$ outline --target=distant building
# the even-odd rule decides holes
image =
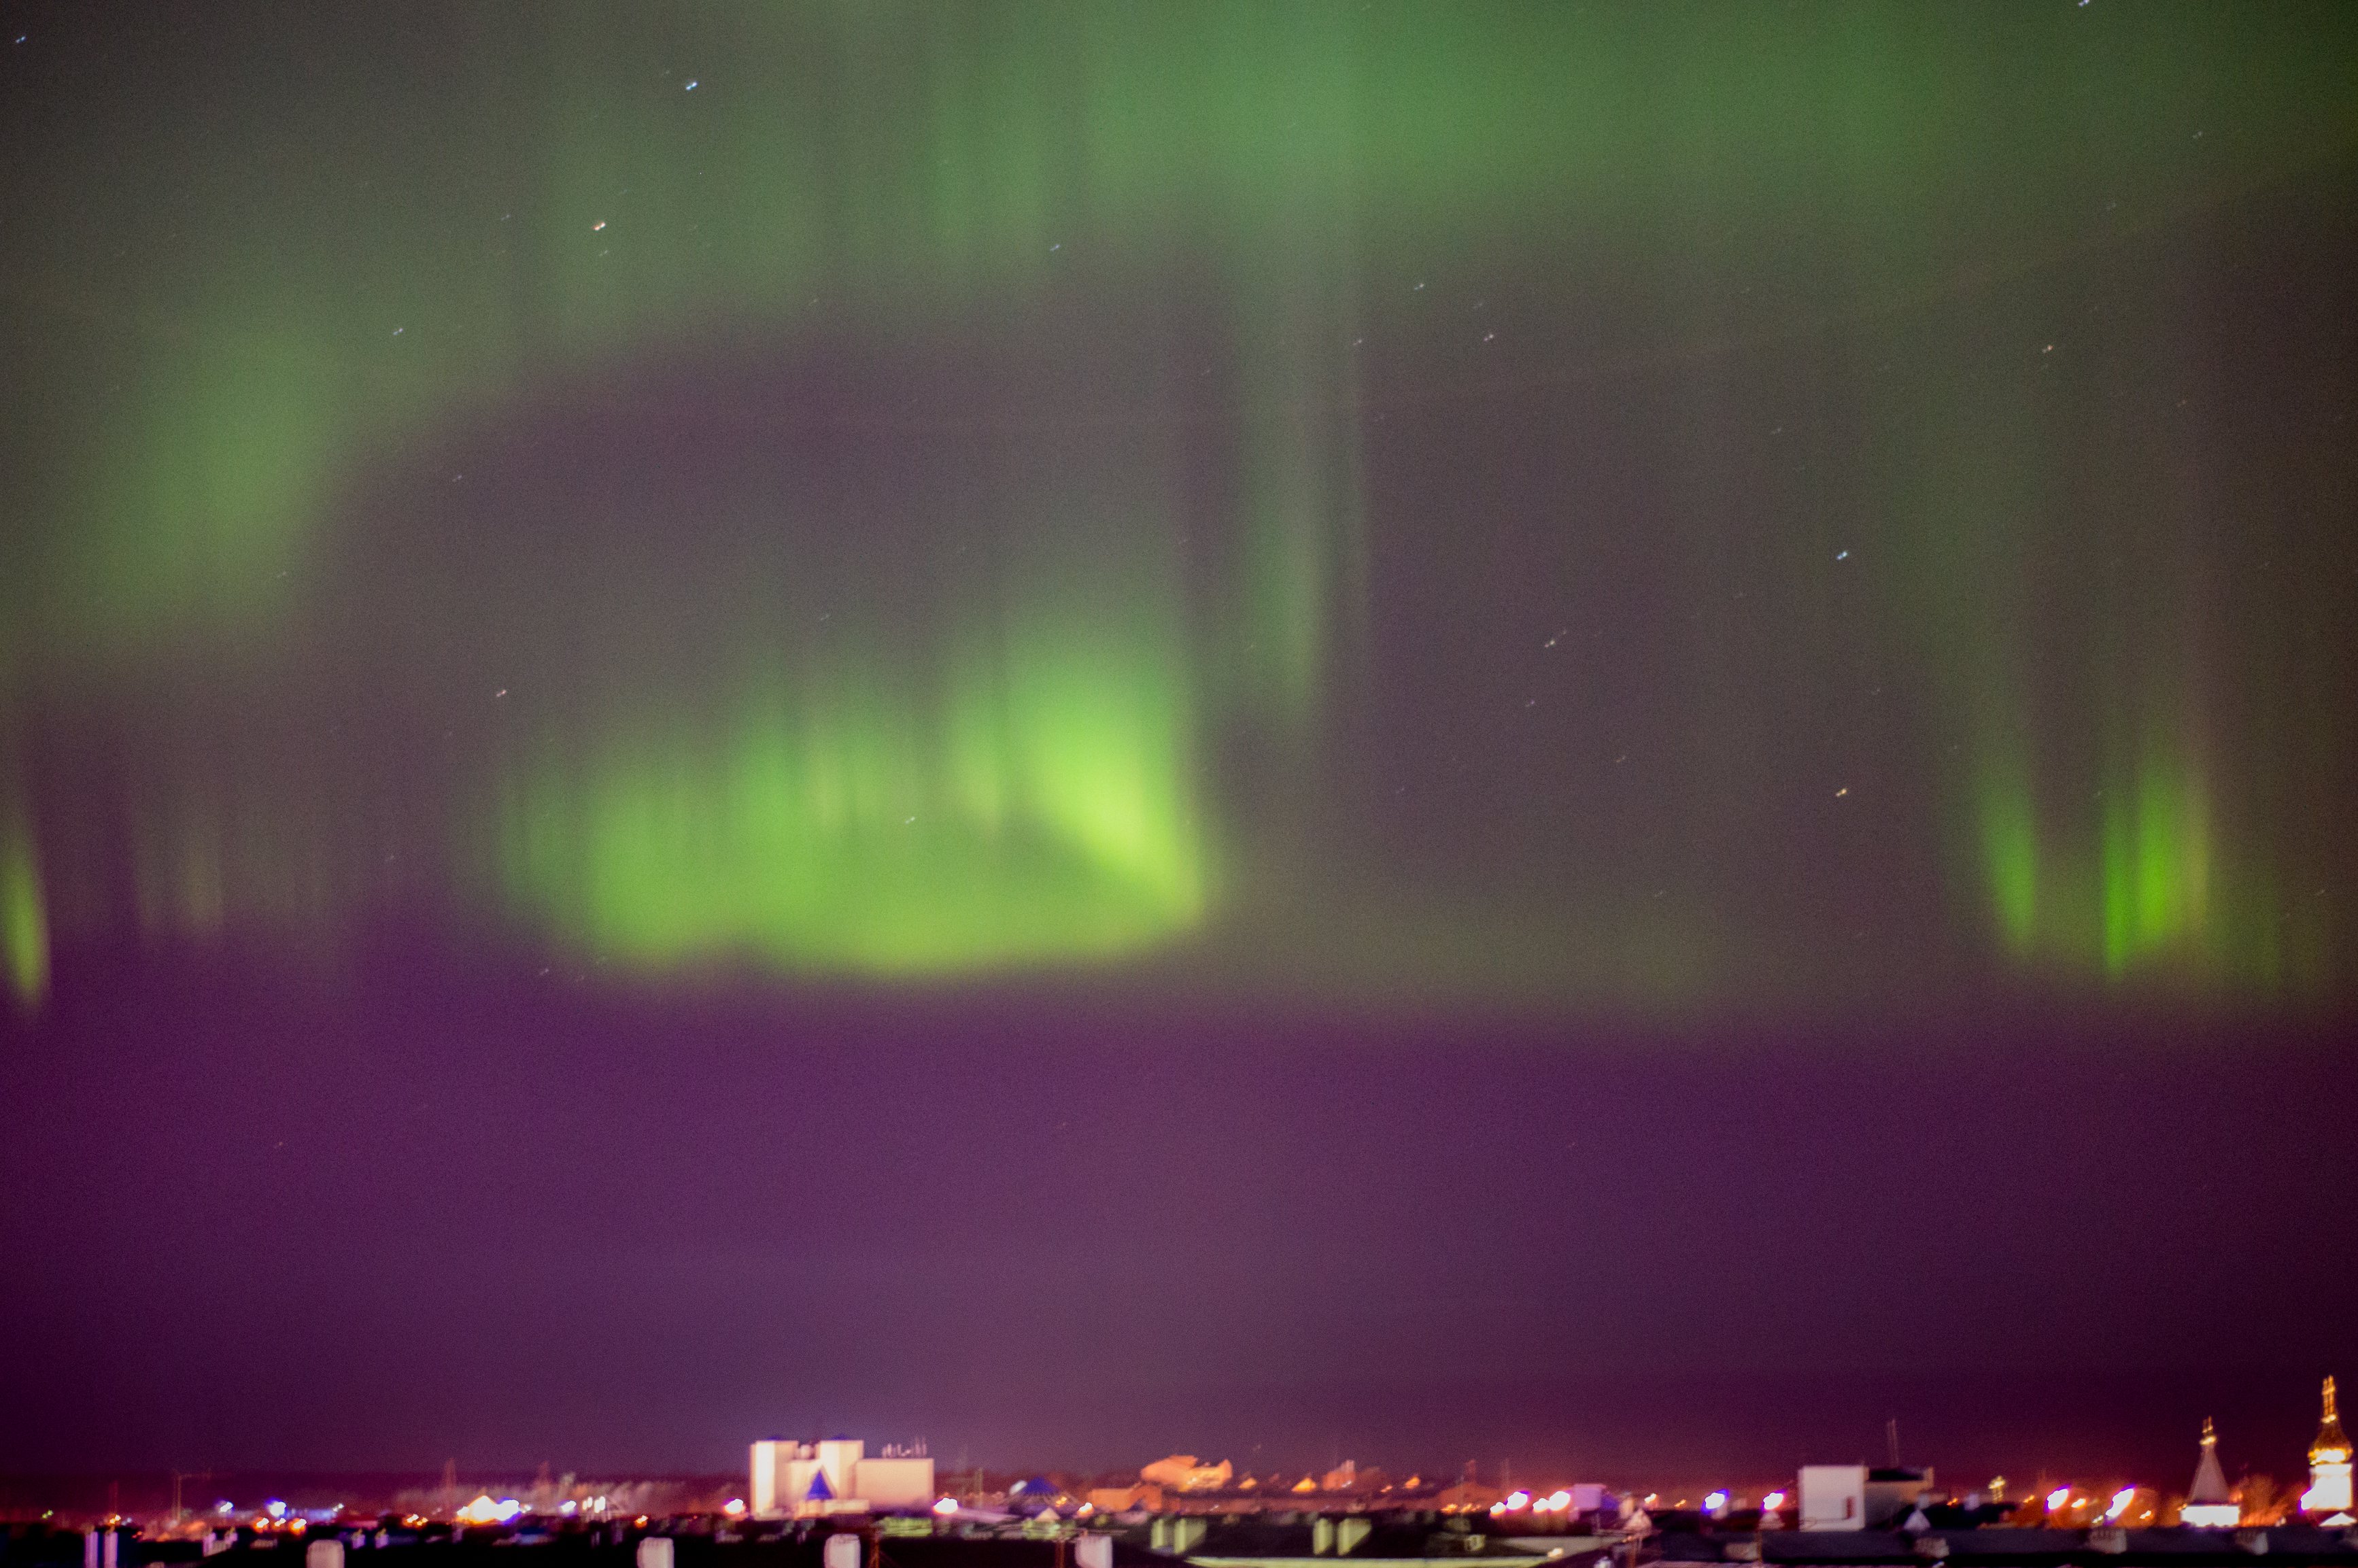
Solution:
[[[864,1442],[843,1437],[808,1444],[773,1437],[755,1442],[751,1447],[750,1509],[754,1517],[764,1519],[928,1507],[935,1499],[933,1459],[922,1454],[890,1454],[872,1458],[866,1456]]]
[[[1798,1474],[1800,1529],[1803,1530],[1856,1530],[1866,1529],[1865,1508],[1866,1465],[1802,1465]]]
[[[1184,1492],[1211,1491],[1228,1488],[1234,1477],[1233,1465],[1224,1459],[1216,1465],[1199,1464],[1195,1455],[1174,1454],[1143,1466],[1139,1474],[1142,1483],[1158,1485]]]
[[[1006,1493],[1005,1505],[1009,1511],[1027,1518],[1044,1516],[1055,1519],[1075,1508],[1076,1500],[1066,1489],[1050,1477],[1034,1475],[1013,1483]]]
[[[1892,1466],[1870,1468],[1865,1480],[1866,1509],[1869,1528],[1882,1528],[1938,1499],[1933,1467]]]
[[[1899,1466],[1874,1467],[1853,1465],[1802,1465],[1798,1479],[1801,1530],[1882,1530],[1904,1519],[1920,1504],[1932,1500],[1935,1477],[1933,1469]]]
[[[1432,1498],[1433,1505],[1445,1511],[1484,1511],[1502,1500],[1506,1494],[1495,1487],[1485,1486],[1468,1477],[1441,1489]]]
[[[2319,1432],[2309,1449],[2311,1485],[2299,1500],[2302,1512],[2313,1515],[2349,1516],[2353,1509],[2353,1448],[2337,1418],[2335,1379],[2330,1376],[2323,1380],[2322,1414]],[[2342,1517],[2327,1522],[2352,1523],[2350,1518]]]
[[[2240,1509],[2225,1480],[2217,1455],[2217,1438],[2212,1422],[2206,1417],[2202,1426],[2198,1465],[2180,1515],[2182,1525],[2209,1528],[2233,1528],[2240,1522]]]

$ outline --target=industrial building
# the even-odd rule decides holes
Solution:
[[[769,1519],[926,1509],[936,1500],[934,1462],[925,1454],[890,1450],[876,1457],[866,1456],[864,1441],[840,1437],[807,1443],[775,1437],[756,1441],[751,1445],[749,1509],[755,1519]]]

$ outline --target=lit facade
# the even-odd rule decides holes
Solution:
[[[1174,1454],[1143,1466],[1141,1471],[1141,1482],[1162,1486],[1184,1492],[1226,1489],[1231,1483],[1235,1473],[1230,1461],[1223,1460],[1215,1465],[1198,1463],[1196,1456],[1190,1454]]]
[[[1802,1465],[1798,1476],[1800,1526],[1803,1530],[1856,1530],[1866,1529],[1866,1465]]]
[[[2311,1484],[2299,1502],[2303,1512],[2313,1515],[2349,1515],[2353,1509],[2353,1449],[2338,1420],[2335,1382],[2330,1375],[2323,1382],[2321,1424],[2309,1452]]]
[[[826,1514],[928,1508],[935,1500],[934,1463],[925,1454],[891,1452],[878,1457],[866,1456],[864,1442],[843,1437],[809,1444],[773,1438],[752,1444],[749,1478],[751,1512],[758,1519],[822,1516]]]

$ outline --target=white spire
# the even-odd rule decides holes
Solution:
[[[2186,1525],[2203,1527],[2231,1527],[2238,1522],[2239,1509],[2224,1477],[2217,1455],[2217,1438],[2212,1422],[2207,1417],[2203,1422],[2199,1464],[2180,1518]]]

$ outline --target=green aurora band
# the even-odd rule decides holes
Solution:
[[[2353,154],[2353,25],[2346,9],[2158,7],[2093,27],[2016,9],[1028,5],[583,6],[420,14],[423,33],[469,38],[455,79],[397,38],[297,70],[303,42],[256,27],[239,72],[200,83],[147,59],[153,103],[103,146],[23,114],[59,172],[17,192],[24,243],[5,268],[16,458],[0,618],[0,973],[20,1001],[44,995],[53,945],[114,922],[121,883],[151,934],[330,929],[388,893],[447,893],[569,951],[654,975],[730,965],[914,978],[1127,958],[1195,944],[1238,975],[1607,1007],[1708,999],[1789,966],[1790,952],[1695,880],[1630,921],[1617,901],[1662,897],[1653,873],[1573,873],[1569,898],[1499,895],[1533,949],[1505,976],[1437,935],[1464,901],[1444,887],[1390,886],[1399,963],[1372,979],[1345,935],[1382,856],[1348,841],[1379,628],[1368,453],[1379,399],[1353,344],[1401,322],[1396,279],[1472,254],[1498,276],[1612,300],[1634,323],[1588,360],[1545,366],[1530,395],[1781,350],[1720,303],[1714,275],[1752,277],[1820,327],[1939,316],[1990,255],[2035,266],[2108,243],[2097,196],[2167,224]],[[841,579],[854,636],[825,657],[798,655],[785,610],[748,613],[729,659],[649,682],[629,625],[582,643],[569,701],[524,740],[456,728],[448,755],[342,756],[230,700],[174,719],[135,693],[200,665],[245,693],[303,687],[301,635],[369,476],[571,377],[616,377],[715,341],[852,334],[898,341],[1051,308],[1077,254],[1140,296],[1188,297],[1228,388],[1217,532],[1194,522],[1177,459],[1083,498],[1020,488],[994,504],[1039,511],[1022,571],[932,594],[947,624],[904,644],[891,603],[903,575],[958,569],[894,558]],[[2222,685],[2277,678],[2295,658],[2192,623],[2201,559],[2147,520],[2201,515],[2205,503],[2166,484],[2093,509],[2048,456],[2096,406],[2016,394],[1981,319],[1907,329],[1944,365],[1855,416],[1872,477],[1848,503],[1879,528],[1881,636],[1918,670],[1930,735],[1942,881],[1972,953],[2031,974],[2328,998],[2350,980],[2347,935],[2291,887],[2348,731],[2329,688],[2304,697],[2304,717],[2223,711]],[[2055,540],[2087,529],[2152,569],[2100,579]],[[2059,597],[2089,606],[2082,633],[2027,631]],[[87,699],[117,750],[57,740]],[[2285,505],[2336,505],[2333,457]],[[2124,336],[2115,377],[2167,373]],[[70,220],[80,183],[104,178],[104,210]],[[1706,817],[1730,798],[1701,784],[1680,809]],[[326,734],[334,698],[311,690],[302,720]],[[1043,560],[1065,560],[1054,592],[1022,588]]]
[[[956,660],[952,689],[937,701],[881,685],[878,661],[865,660],[821,691],[759,693],[717,736],[669,731],[658,717],[600,736],[589,760],[526,770],[512,788],[496,832],[507,897],[561,936],[634,968],[658,968],[733,955],[791,968],[919,976],[1135,952],[1192,927],[1207,906],[1209,869],[1195,804],[1185,665],[1133,627],[1124,634],[1038,615],[1020,620],[1003,656]]]

